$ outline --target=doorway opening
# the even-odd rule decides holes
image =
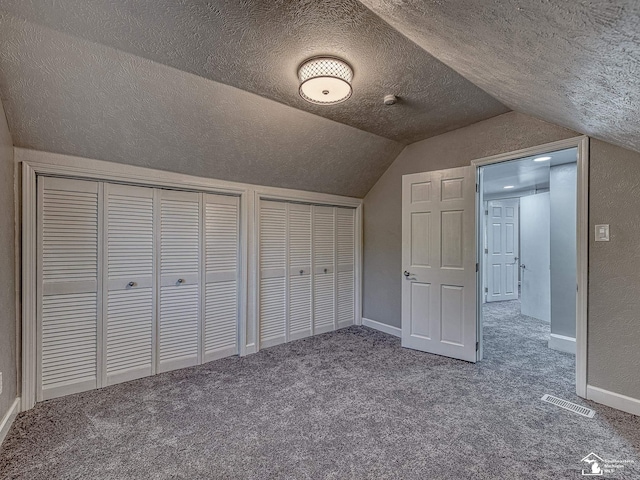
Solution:
[[[543,362],[561,358],[570,373],[567,377],[575,381],[576,325],[577,312],[576,289],[578,275],[577,252],[578,147],[571,147],[509,160],[478,167],[478,240],[480,269],[479,282],[479,359],[502,357],[508,362],[510,356],[531,355],[531,362]],[[556,357],[551,351],[560,351],[564,357]]]

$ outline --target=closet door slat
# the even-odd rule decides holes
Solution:
[[[39,355],[38,370],[39,381],[38,401],[95,388],[98,384],[97,360],[99,335],[99,245],[99,183],[93,182],[43,177],[38,178],[38,207],[39,237],[38,286],[41,293],[38,304]]]
[[[209,361],[238,353],[238,320],[239,306],[238,302],[239,248],[239,197],[215,195],[204,195],[205,217],[204,221],[205,235],[205,291],[204,314],[204,360]]]
[[[338,328],[346,327],[354,323],[355,313],[354,274],[355,252],[355,210],[346,208],[336,208],[337,242],[337,318]]]
[[[154,272],[154,223],[153,188],[105,184],[105,217],[107,278],[106,309],[104,317],[106,346],[106,383],[113,384],[153,374],[153,331],[155,327],[153,278]]]
[[[289,341],[306,337],[312,335],[312,305],[311,276],[312,254],[311,209],[311,205],[295,204],[288,204],[288,237],[289,259],[289,310],[288,337]]]
[[[200,194],[196,193],[159,190],[160,207],[160,289],[158,347],[158,358],[157,371],[162,372],[194,365],[199,363],[200,321]]]
[[[286,339],[286,284],[285,280],[286,260],[286,237],[287,231],[286,204],[281,202],[261,201],[259,217],[260,224],[259,253],[260,270],[259,309],[259,335],[261,348],[283,343]]]
[[[335,207],[313,206],[313,264],[314,286],[313,290],[314,322],[314,334],[324,333],[335,329],[335,256],[336,252],[335,237]]]

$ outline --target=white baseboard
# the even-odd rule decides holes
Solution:
[[[564,336],[551,333],[548,343],[548,347],[551,349],[568,353],[575,355],[576,351],[576,339],[571,337]]]
[[[640,400],[589,385],[587,385],[587,399],[629,413],[640,416]]]
[[[12,425],[16,417],[20,411],[20,407],[21,403],[20,401],[20,397],[17,397],[3,418],[0,424],[0,444],[2,444]]]
[[[401,337],[401,329],[397,327],[392,326],[373,320],[368,319],[363,317],[362,320],[362,325],[372,328],[377,330],[397,337]]]

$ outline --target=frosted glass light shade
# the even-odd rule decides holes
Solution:
[[[298,74],[300,85],[299,92],[302,98],[309,102],[324,105],[330,105],[340,103],[345,101],[351,96],[352,92],[351,82],[353,78],[353,71],[347,63],[339,59],[328,57],[318,57],[306,61],[299,67]]]

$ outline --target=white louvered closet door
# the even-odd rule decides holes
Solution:
[[[154,372],[153,340],[155,324],[154,303],[154,218],[153,204],[154,190],[150,188],[116,185],[105,183],[105,197],[106,268],[107,274],[103,312],[105,355],[104,369],[105,384],[109,385],[150,375]]]
[[[239,283],[239,197],[205,194],[204,199],[205,218],[204,222],[205,232],[205,265],[204,328],[203,349],[205,362],[238,353]]]
[[[288,312],[288,341],[302,338],[312,335],[312,285],[311,278],[312,252],[311,205],[290,203],[288,207],[288,236],[289,278],[288,287],[289,291],[288,300],[289,305]]]
[[[157,372],[162,372],[194,365],[200,363],[200,250],[200,203],[201,195],[197,193],[162,190],[156,190],[159,199],[160,239],[160,288]]]
[[[355,284],[354,268],[355,262],[355,210],[346,208],[336,208],[336,217],[337,267],[337,287],[336,291],[337,305],[337,318],[338,328],[342,328],[353,324],[355,317],[355,296],[354,292]]]
[[[101,234],[99,227],[99,183],[93,182],[55,178],[39,177],[38,182],[38,290],[40,294],[38,300],[38,387],[37,400],[42,400],[100,387],[98,375],[98,345],[101,340],[98,328],[100,321],[99,299],[101,268],[101,255],[98,239]]]
[[[286,287],[285,271],[287,266],[286,260],[287,204],[282,202],[264,201],[260,202],[259,222],[260,220],[260,236],[259,234],[260,250],[259,256],[260,270],[259,306],[259,334],[261,348],[278,344],[286,341]]]
[[[313,290],[314,302],[314,334],[327,332],[336,329],[335,276],[335,207],[313,206],[313,264],[314,286]]]

